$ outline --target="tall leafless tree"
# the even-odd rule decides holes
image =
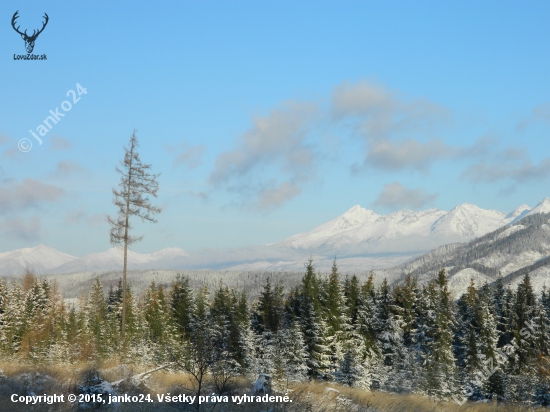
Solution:
[[[123,246],[124,251],[123,274],[123,301],[121,334],[124,338],[126,322],[127,290],[126,276],[127,272],[127,252],[128,246],[143,239],[143,237],[134,237],[129,234],[132,227],[130,223],[130,216],[138,216],[142,221],[157,222],[154,216],[162,211],[151,203],[149,196],[157,197],[158,189],[157,179],[160,174],[151,174],[151,164],[143,164],[137,151],[139,145],[135,129],[127,147],[123,147],[125,151],[124,159],[116,170],[121,176],[118,190],[113,188],[113,204],[118,207],[118,212],[115,218],[108,217],[108,222],[111,226],[110,239],[111,244],[117,246]]]

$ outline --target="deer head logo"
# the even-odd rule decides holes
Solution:
[[[18,17],[18,11],[16,11],[13,16],[11,22],[14,29],[17,33],[21,35],[21,36],[25,42],[25,46],[28,54],[33,52],[35,42],[39,34],[43,31],[47,24],[49,20],[48,14],[44,13],[45,20],[43,23],[43,27],[39,30],[34,30],[32,35],[30,37],[27,33],[27,29],[25,32],[21,32],[19,29],[20,26],[15,27],[16,21]]]

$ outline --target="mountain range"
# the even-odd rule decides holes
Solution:
[[[206,251],[189,253],[179,248],[168,248],[149,254],[140,254],[133,251],[128,252],[128,269],[163,269],[204,268],[246,270],[303,270],[303,264],[309,256],[313,256],[319,269],[329,268],[332,260],[337,255],[342,271],[362,271],[370,269],[397,266],[415,257],[446,244],[469,241],[506,226],[511,225],[528,216],[550,212],[550,199],[546,198],[533,208],[523,204],[510,213],[484,209],[472,204],[462,204],[447,212],[437,209],[418,211],[403,210],[386,215],[381,215],[357,205],[338,217],[307,232],[298,234],[275,244],[221,251]],[[0,253],[0,276],[20,275],[29,269],[39,274],[112,271],[122,269],[122,250],[115,248],[78,258],[43,245]],[[516,225],[505,230],[518,230]]]
[[[373,245],[372,251],[379,249],[378,245],[385,241],[398,240],[403,244],[403,239],[414,238],[415,243],[419,238],[424,238],[421,248],[425,250],[425,244],[435,243],[440,244],[467,240],[483,235],[505,225],[512,223],[528,215],[537,213],[550,212],[550,199],[546,198],[533,209],[526,205],[521,205],[512,212],[506,213],[494,210],[485,210],[475,205],[466,203],[457,206],[448,212],[437,209],[416,212],[408,210],[403,210],[386,215],[379,215],[372,211],[356,205],[340,216],[308,232],[295,235],[277,244],[280,247],[287,247],[295,249],[340,250],[348,248],[355,249],[361,245],[368,246]],[[387,251],[398,251],[395,249]]]
[[[441,268],[446,268],[450,288],[456,298],[466,291],[471,281],[480,286],[486,282],[493,283],[500,275],[503,283],[515,288],[525,275],[529,273],[534,290],[540,292],[546,286],[550,286],[550,213],[530,214],[509,226],[502,227],[468,242],[445,245],[394,268],[379,272],[389,280],[398,282],[408,276],[416,277],[420,283],[426,283],[434,278]]]

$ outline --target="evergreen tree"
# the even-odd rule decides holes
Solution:
[[[154,280],[145,293],[144,302],[143,313],[147,327],[145,336],[147,341],[153,348],[153,356],[156,363],[164,363],[168,357],[169,348],[174,342],[175,329],[172,322],[172,318],[169,305],[162,286],[157,287]]]
[[[108,310],[101,284],[98,278],[96,278],[89,296],[86,307],[86,314],[87,330],[88,330],[96,352],[101,357],[107,355],[108,351],[108,344],[107,335],[108,329],[106,324],[107,320],[107,312]]]
[[[281,282],[273,287],[272,287],[270,278],[268,277],[262,291],[260,293],[259,299],[254,311],[255,324],[254,326],[258,333],[268,331],[275,335],[283,326],[285,306],[284,303],[284,290]]]
[[[328,329],[325,322],[316,312],[313,303],[309,303],[304,309],[303,317],[301,319],[301,324],[304,336],[304,340],[307,348],[308,358],[306,362],[308,369],[308,375],[312,378],[325,380],[329,378],[328,374],[330,366],[330,349],[327,344],[328,333]]]
[[[344,283],[344,289],[345,303],[348,310],[347,314],[350,321],[354,326],[357,320],[357,315],[360,297],[360,290],[359,281],[356,275],[354,275],[350,278],[346,276]]]
[[[511,369],[516,374],[520,374],[533,368],[536,356],[536,351],[534,339],[524,339],[524,333],[521,331],[528,329],[535,317],[536,303],[536,298],[531,283],[529,274],[526,274],[521,282],[518,286],[515,296],[513,311],[513,338],[512,342],[516,349],[515,355],[511,359]]]
[[[151,204],[149,196],[157,197],[158,189],[158,175],[150,173],[151,165],[142,163],[138,151],[139,144],[134,130],[128,145],[125,149],[124,160],[120,162],[121,168],[116,168],[117,173],[121,175],[119,190],[113,189],[113,204],[119,209],[115,218],[108,217],[108,222],[111,227],[110,232],[110,240],[112,245],[123,247],[123,271],[122,286],[123,298],[121,332],[123,340],[126,328],[127,307],[130,307],[127,291],[128,291],[126,278],[127,272],[127,250],[130,245],[141,240],[143,238],[129,235],[132,228],[129,220],[132,215],[140,218],[142,222],[146,221],[156,223],[155,215],[161,212],[161,209]]]
[[[280,342],[282,349],[282,359],[284,359],[283,368],[283,373],[288,382],[300,382],[306,379],[308,370],[306,365],[308,357],[307,347],[303,335],[297,322],[295,321],[291,323],[290,328],[285,329],[281,335],[282,338]]]
[[[346,299],[344,293],[344,289],[340,282],[336,261],[334,259],[331,273],[327,281],[323,283],[322,292],[322,296],[323,318],[327,324],[328,332],[327,344],[330,351],[330,369],[333,374],[340,366],[343,354],[342,349],[343,345],[349,340],[352,327],[350,324],[351,320],[348,316],[349,311],[346,305]]]
[[[458,393],[457,372],[453,350],[453,330],[455,327],[455,320],[453,302],[447,284],[446,274],[443,268],[439,273],[437,278],[430,289],[435,292],[435,304],[436,310],[432,333],[433,333],[433,340],[428,343],[428,355],[426,359],[426,377],[425,390],[428,395],[440,399],[448,398]]]
[[[190,336],[190,330],[195,310],[195,303],[193,291],[189,285],[189,278],[178,274],[172,289],[170,300],[170,306],[175,325],[181,337],[187,340]]]
[[[370,386],[370,380],[369,380],[365,369],[361,362],[361,354],[359,348],[353,348],[349,347],[346,351],[341,361],[339,370],[335,374],[335,381],[343,385],[364,389],[368,389]]]

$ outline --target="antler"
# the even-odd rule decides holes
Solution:
[[[12,26],[16,32],[23,36],[27,36],[26,31],[26,29],[24,33],[23,33],[20,31],[19,30],[20,25],[16,28],[15,26],[16,20],[19,16],[18,15],[18,11],[16,11],[13,16],[12,19]]]
[[[30,37],[35,38],[43,31],[47,24],[49,20],[47,13],[44,13],[45,23],[44,21],[43,26],[37,33],[36,30],[33,31],[33,35]]]

